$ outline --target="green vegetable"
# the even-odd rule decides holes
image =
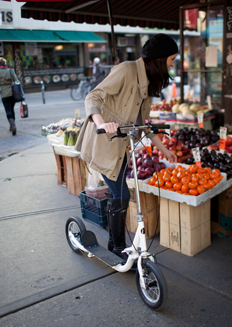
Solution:
[[[66,145],[67,147],[69,140],[69,133],[66,129],[64,132],[64,145]]]

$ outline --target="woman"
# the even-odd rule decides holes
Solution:
[[[0,57],[0,80],[1,94],[2,102],[4,106],[7,118],[10,124],[10,130],[12,133],[12,135],[16,135],[15,114],[14,110],[15,102],[12,92],[12,81],[9,70],[6,64],[6,60],[4,58]],[[11,69],[12,76],[14,80],[18,80],[16,75],[13,69]]]
[[[151,97],[159,97],[162,89],[169,85],[169,78],[168,69],[173,66],[173,62],[178,52],[178,48],[174,40],[170,37],[164,34],[157,34],[147,41],[142,49],[143,56],[137,60],[124,62],[114,67],[109,75],[92,91],[87,96],[85,102],[86,116],[86,120],[82,128],[75,147],[81,154],[82,160],[89,162],[91,168],[101,173],[110,190],[107,206],[109,211],[108,216],[109,240],[108,249],[123,258],[121,251],[125,248],[125,222],[126,212],[129,202],[130,195],[125,178],[122,181],[126,160],[126,150],[128,146],[127,139],[117,138],[110,142],[111,134],[116,133],[118,126],[124,126],[134,124],[144,124],[145,119],[148,119],[151,106]],[[165,148],[158,136],[151,133],[147,135],[152,141],[166,156],[170,162],[176,162],[177,159],[174,153]],[[106,134],[96,135],[96,129],[105,129]],[[121,185],[123,185],[121,195]]]

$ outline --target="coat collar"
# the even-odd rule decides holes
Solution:
[[[144,59],[140,58],[134,62],[136,62],[136,63],[138,74],[138,81],[140,89],[140,92],[143,99],[147,98],[148,96],[148,88],[149,82],[146,74],[144,61],[142,60]]]

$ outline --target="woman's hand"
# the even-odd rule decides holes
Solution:
[[[117,128],[119,127],[118,123],[111,122],[107,123],[105,123],[103,117],[99,114],[94,114],[93,113],[92,118],[97,127],[97,129],[104,129],[106,132],[106,134],[115,134],[117,132]]]
[[[167,158],[170,163],[177,163],[177,157],[174,152],[170,151],[171,150],[166,149],[165,154]]]
[[[104,123],[97,125],[97,129],[104,129],[106,132],[106,134],[113,134],[117,133],[117,129],[119,126],[118,124],[113,122],[108,122],[110,123]]]

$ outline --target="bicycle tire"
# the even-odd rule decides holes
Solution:
[[[140,276],[138,270],[136,272],[136,282],[139,294],[146,305],[150,308],[154,310],[159,310],[165,305],[167,298],[167,288],[166,281],[161,271],[155,262],[147,259],[142,263],[143,276],[146,288],[144,289],[141,284]]]
[[[72,87],[70,93],[71,98],[75,101],[81,100],[82,98],[82,91],[80,87],[79,86],[79,85]]]

